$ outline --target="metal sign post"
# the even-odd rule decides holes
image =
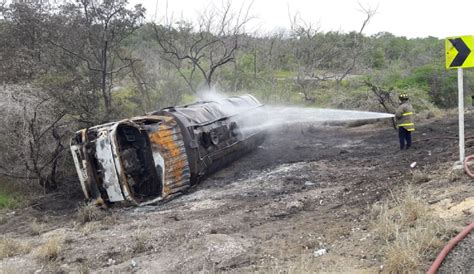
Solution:
[[[450,37],[445,39],[446,68],[449,69],[458,68],[458,100],[459,122],[459,163],[461,167],[464,163],[465,155],[464,122],[464,101],[463,78],[463,68],[470,68],[474,67],[474,56],[473,52],[474,48],[474,36],[460,36],[456,37]]]
[[[460,163],[463,164],[464,162],[465,157],[464,130],[464,102],[463,81],[463,70],[462,68],[458,68],[458,95],[459,127],[459,155]]]

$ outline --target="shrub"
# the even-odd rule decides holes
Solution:
[[[50,262],[56,260],[56,259],[59,255],[62,247],[62,243],[61,239],[57,236],[49,239],[48,239],[46,243],[45,243],[37,249],[35,253],[35,257],[40,261],[45,262]]]
[[[106,215],[103,209],[99,208],[96,204],[92,203],[85,203],[78,209],[77,213],[77,217],[78,221],[84,224],[88,222],[102,220]]]
[[[40,222],[35,218],[30,225],[30,230],[31,228],[32,235],[39,235],[43,232],[45,228],[45,224]]]
[[[25,199],[24,195],[19,193],[18,187],[12,183],[4,180],[0,177],[0,209],[4,208],[8,209],[12,209],[16,208],[20,206],[24,203]]]
[[[16,256],[17,255],[29,253],[31,249],[31,247],[16,240],[3,236],[0,240],[0,259]]]

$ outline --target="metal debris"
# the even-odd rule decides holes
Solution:
[[[85,197],[94,200],[99,204],[127,201],[135,205],[147,205],[169,198],[189,188],[207,176],[262,144],[265,138],[265,132],[256,125],[253,116],[262,105],[251,95],[230,98],[217,102],[211,101],[194,103],[189,105],[166,108],[143,116],[96,126],[78,131],[71,142],[71,150],[78,175]]]

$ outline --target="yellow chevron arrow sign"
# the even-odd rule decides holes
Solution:
[[[456,68],[467,68],[474,67],[474,53],[473,55],[474,47],[474,36],[460,36],[456,37],[450,37],[445,39],[446,66],[447,69]]]

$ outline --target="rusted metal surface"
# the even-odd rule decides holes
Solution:
[[[188,105],[168,108],[143,116],[97,126],[79,131],[71,142],[71,149],[79,178],[86,198],[98,201],[98,203],[127,201],[135,205],[144,205],[156,202],[188,189],[208,175],[255,148],[264,141],[265,134],[262,130],[241,131],[244,126],[253,126],[251,117],[261,105],[253,96],[232,97],[218,102],[200,102]]]
[[[171,117],[166,117],[162,124],[161,123],[156,131],[150,131],[148,135],[152,144],[152,149],[154,153],[158,152],[162,158],[164,163],[164,168],[163,197],[170,195],[190,186],[190,172],[183,138],[177,122]]]

